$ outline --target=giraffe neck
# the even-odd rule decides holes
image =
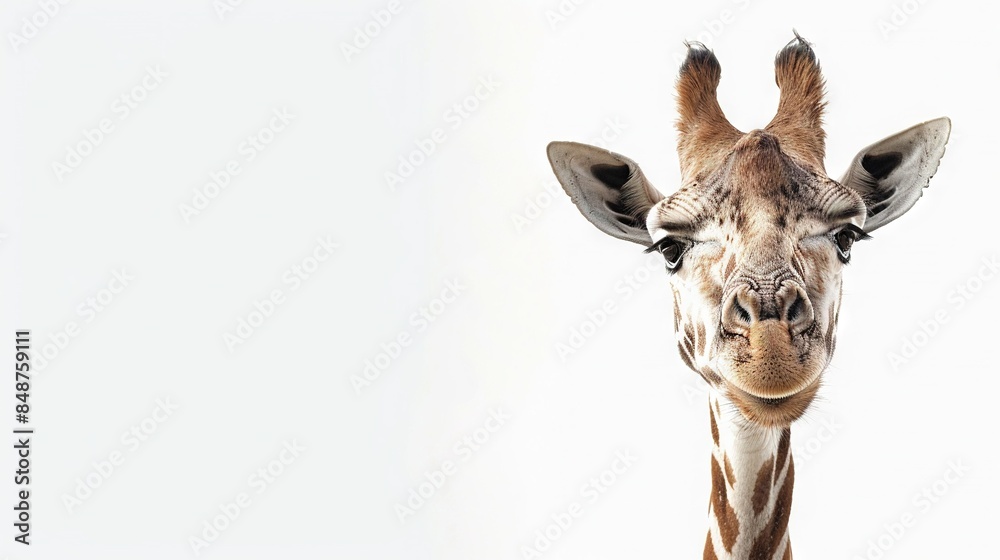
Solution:
[[[714,444],[711,463],[712,475],[712,490],[709,512],[709,531],[704,550],[704,559],[792,560],[788,529],[795,469],[789,452],[790,428],[765,428],[747,425],[735,408],[724,396],[712,390],[710,397],[711,432]]]

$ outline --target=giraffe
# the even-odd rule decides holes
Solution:
[[[659,194],[634,161],[603,149],[573,142],[552,142],[546,150],[554,173],[581,213],[597,228],[614,237],[638,243],[663,256],[672,293],[676,342],[682,361],[709,385],[709,414],[712,442],[709,529],[704,546],[704,559],[792,559],[788,528],[795,472],[790,449],[790,425],[804,414],[820,388],[822,375],[833,356],[842,291],[842,269],[850,261],[852,245],[913,207],[937,169],[952,127],[948,117],[928,121],[874,143],[859,152],[838,182],[825,172],[824,79],[812,46],[797,34],[775,57],[775,75],[780,94],[776,115],[764,128],[742,133],[728,121],[715,97],[722,69],[714,53],[700,43],[690,43],[677,80],[678,139],[681,185],[670,197]]]

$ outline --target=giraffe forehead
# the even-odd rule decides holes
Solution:
[[[756,134],[748,141],[739,143],[719,167],[699,181],[684,187],[660,203],[655,216],[649,225],[667,230],[681,230],[709,237],[723,236],[730,241],[740,239],[756,244],[773,244],[787,238],[795,238],[817,233],[827,226],[850,222],[862,225],[866,208],[860,196],[819,172],[802,166],[780,150],[776,141],[769,141],[767,134]]]
[[[762,237],[762,241],[771,242],[770,238],[793,232],[796,225],[805,220],[824,221],[830,201],[828,195],[833,186],[816,173],[802,168],[771,143],[762,143],[750,148],[737,148],[729,157],[728,164],[719,169],[713,188],[723,224],[744,236]]]

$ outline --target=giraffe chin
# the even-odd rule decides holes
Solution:
[[[754,395],[743,390],[730,383],[726,384],[728,398],[749,422],[768,428],[783,428],[788,426],[803,415],[817,393],[820,386],[820,377],[817,376],[815,380],[803,389],[791,395],[779,398],[767,398]]]
[[[722,361],[725,366],[722,371],[729,398],[748,421],[767,427],[786,427],[803,415],[818,391],[822,372],[826,364],[826,354],[821,345],[813,344],[808,333],[793,337],[786,323],[767,319],[751,326],[736,351],[739,359]],[[811,333],[817,329],[807,329]]]

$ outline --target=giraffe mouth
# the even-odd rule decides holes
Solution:
[[[817,348],[806,332],[794,337],[785,321],[765,320],[752,324],[747,335],[719,341],[721,353],[717,365],[730,399],[747,420],[758,425],[770,427],[786,427],[803,415],[818,391],[821,375],[826,363],[826,353]]]
[[[729,397],[743,416],[750,422],[767,427],[786,427],[803,415],[816,395],[820,386],[820,378],[818,375],[813,381],[800,390],[790,395],[776,398],[758,396],[748,392],[736,386],[732,383],[727,383]]]

